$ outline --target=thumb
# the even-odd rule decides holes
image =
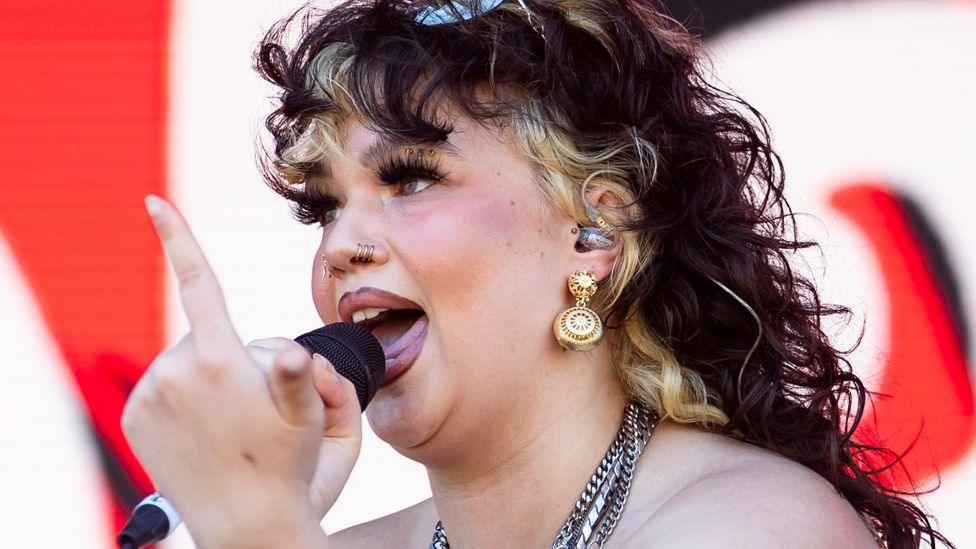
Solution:
[[[320,400],[326,407],[326,416],[323,436],[328,438],[358,440],[361,436],[361,417],[362,413],[356,388],[352,382],[337,372],[333,364],[321,355],[313,354],[313,372],[315,387]]]
[[[315,389],[312,371],[312,358],[304,348],[297,345],[281,350],[274,356],[269,381],[270,391],[280,415],[286,423],[297,427],[306,425],[322,413],[322,403]]]

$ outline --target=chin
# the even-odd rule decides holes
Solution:
[[[389,384],[381,387],[367,407],[366,414],[371,428],[378,437],[408,457],[409,449],[423,444],[437,431],[450,409],[450,399],[444,381],[439,379],[437,370],[429,368],[437,362],[426,360],[423,351],[410,369]]]
[[[411,459],[418,460],[421,453],[419,449],[427,443],[437,431],[445,417],[434,412],[429,407],[406,405],[401,402],[379,401],[374,404],[370,404],[366,414],[371,428],[379,438],[391,446],[399,453]]]

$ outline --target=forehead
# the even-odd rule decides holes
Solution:
[[[456,116],[448,119],[450,130],[441,140],[403,135],[390,135],[373,129],[357,117],[349,117],[338,123],[336,145],[339,151],[330,147],[317,164],[313,179],[328,180],[332,178],[332,161],[355,162],[368,169],[375,169],[383,159],[403,152],[412,147],[424,147],[434,149],[439,157],[447,157],[454,161],[469,164],[476,164],[486,161],[497,162],[500,155],[518,155],[510,134],[505,128],[487,127],[465,116]]]
[[[340,124],[339,129],[341,144],[344,154],[358,156],[373,152],[387,143],[407,146],[415,143],[439,144],[457,155],[470,160],[477,156],[472,153],[494,142],[505,143],[511,141],[505,137],[505,131],[493,127],[489,128],[465,116],[450,111],[438,119],[445,121],[444,125],[448,128],[443,139],[433,139],[427,136],[413,135],[407,132],[388,135],[371,128],[357,117],[349,117]]]

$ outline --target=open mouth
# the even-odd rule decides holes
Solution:
[[[384,350],[386,361],[386,372],[384,378],[383,385],[388,384],[405,372],[414,361],[422,348],[426,336],[428,323],[428,316],[420,309],[392,309],[382,312],[373,318],[360,322],[359,325],[371,332],[379,341]]]

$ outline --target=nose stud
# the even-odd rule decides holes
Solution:
[[[325,254],[322,254],[321,258],[322,262],[322,277],[325,278],[332,276],[329,270],[327,259]]]

